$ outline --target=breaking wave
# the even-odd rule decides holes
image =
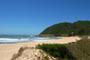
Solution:
[[[59,38],[55,38],[45,37],[31,37],[27,38],[0,38],[0,44],[10,44],[17,43],[30,42],[40,42],[50,40],[57,40]]]

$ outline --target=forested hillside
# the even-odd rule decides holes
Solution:
[[[79,21],[72,23],[68,22],[64,22],[62,23],[56,24],[45,29],[40,35],[44,35],[51,36],[49,35],[56,36],[66,36],[79,35],[90,35],[90,21]]]

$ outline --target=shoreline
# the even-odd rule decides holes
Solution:
[[[30,42],[42,42],[50,40],[59,40],[63,38],[59,37],[32,37],[34,38],[30,37],[32,38],[28,37],[30,38],[0,38],[0,44],[18,44]]]
[[[61,37],[64,39],[56,40],[51,40],[39,42],[28,42],[16,44],[0,44],[0,60],[10,60],[13,55],[16,54],[21,47],[34,47],[39,44],[44,44],[42,43],[47,44],[65,44],[78,41],[79,40],[81,39],[78,37]]]

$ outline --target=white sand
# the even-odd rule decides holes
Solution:
[[[20,47],[27,46],[32,47],[33,46],[37,46],[35,45],[45,43],[58,44],[64,44],[72,42],[76,42],[76,41],[81,39],[78,37],[63,37],[62,41],[61,39],[59,40],[51,40],[43,42],[30,42],[26,43],[14,44],[0,44],[0,60],[10,60],[14,53],[15,55],[18,51]]]

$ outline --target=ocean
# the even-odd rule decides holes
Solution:
[[[58,38],[54,37],[42,37],[36,36],[32,35],[34,36],[28,35],[0,35],[0,44],[14,44],[27,42],[41,42],[49,40],[58,40]],[[60,38],[59,37],[59,39],[60,39]]]

